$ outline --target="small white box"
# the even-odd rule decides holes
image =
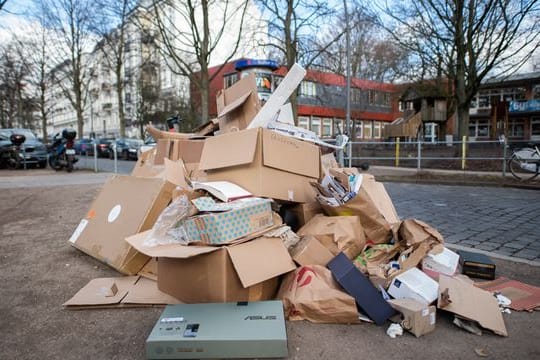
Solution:
[[[413,299],[428,305],[438,299],[438,283],[423,272],[417,268],[412,268],[397,276],[393,280],[388,289],[388,293],[396,299],[402,299],[406,298]]]
[[[449,276],[453,276],[456,272],[459,262],[459,255],[456,253],[444,247],[442,252],[435,254],[431,252],[423,259],[422,264],[422,270],[428,275],[434,279],[438,280],[440,274],[444,274]]]

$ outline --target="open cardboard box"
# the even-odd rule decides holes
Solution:
[[[317,181],[320,175],[320,150],[318,146],[268,130],[259,128],[224,134],[206,139],[201,158],[199,169],[206,171],[208,181],[223,180],[232,182],[244,188],[256,196],[296,202],[312,202],[316,194],[308,182]]]
[[[159,165],[163,164],[165,158],[175,161],[181,159],[184,163],[187,169],[192,170],[196,169],[199,162],[205,139],[158,139],[156,146],[156,153],[154,159],[154,164]]]
[[[217,95],[217,105],[219,128],[221,134],[245,129],[261,108],[258,96],[255,74],[251,73],[228,88],[221,90]]]
[[[128,243],[145,255],[158,258],[158,289],[186,303],[196,303],[269,300],[275,295],[278,285],[277,276],[296,269],[296,267],[282,241],[279,237],[270,237],[263,235],[258,238],[239,244],[219,247],[207,246],[164,245],[152,247],[143,245],[147,237],[147,232],[126,238]],[[269,257],[273,261],[266,261]]]
[[[109,178],[98,195],[94,200],[86,216],[82,219],[69,240],[72,245],[78,249],[114,268],[124,274],[134,275],[145,265],[149,257],[135,250],[124,241],[126,237],[151,228],[162,211],[170,201],[175,185],[167,180],[156,178],[143,178],[117,175]]]

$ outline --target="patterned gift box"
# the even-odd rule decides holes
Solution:
[[[188,238],[188,242],[202,242],[208,244],[225,244],[264,229],[274,224],[273,221],[271,207],[271,200],[257,197],[242,199],[227,203],[217,203],[212,199],[208,197],[202,197],[192,201],[199,210],[203,212],[193,217],[187,219],[180,225],[183,229]]]

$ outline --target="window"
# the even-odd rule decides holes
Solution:
[[[298,127],[303,128],[307,130],[309,129],[309,118],[304,116],[299,116],[298,119]]]
[[[332,136],[332,119],[330,118],[324,118],[322,121],[322,131],[321,135],[323,138],[327,138]]]
[[[378,139],[382,138],[381,137],[381,123],[379,122],[374,122],[373,125],[373,138]]]
[[[532,91],[532,99],[540,100],[540,85],[534,85]]]
[[[279,85],[283,79],[283,77],[278,75],[274,75],[273,78],[273,90],[275,90]]]
[[[508,124],[509,128],[508,129],[508,133],[509,137],[516,137],[523,138],[524,136],[524,119],[511,119]]]
[[[369,90],[368,93],[368,104],[373,105],[376,103],[376,91],[374,90]]]
[[[234,73],[230,74],[224,75],[224,88],[227,88],[231,86],[237,81],[237,77],[238,77],[237,73]]]
[[[372,137],[372,122],[370,121],[364,121],[363,130],[363,138],[366,139],[371,139]]]
[[[489,120],[479,120],[473,121],[471,120],[469,124],[469,137],[475,138],[478,137],[489,137],[490,131],[490,125]]]
[[[316,135],[320,136],[321,132],[321,119],[319,118],[312,118],[311,121],[311,131],[313,131]]]
[[[314,82],[306,81],[302,81],[300,85],[300,87],[299,96],[308,97],[316,97],[317,95],[316,89],[316,85]]]
[[[540,140],[540,118],[536,117],[538,118],[532,118],[531,123],[531,140]]]
[[[362,103],[362,94],[360,89],[356,88],[351,88],[351,103],[360,104]]]
[[[390,106],[391,104],[391,94],[387,92],[384,92],[383,94],[383,98],[382,105],[386,106]]]
[[[272,77],[271,73],[256,73],[256,83],[258,91],[258,92],[267,93],[271,93],[272,91]]]
[[[342,133],[346,132],[345,125],[345,121],[341,119],[334,119],[334,123],[333,124],[334,126],[333,131],[333,135],[344,134]]]
[[[363,137],[363,125],[362,121],[354,121],[354,137],[357,139],[362,139]]]

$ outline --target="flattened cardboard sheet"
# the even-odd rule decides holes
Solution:
[[[124,277],[104,278],[97,278],[92,280],[75,294],[73,297],[63,304],[66,308],[75,309],[82,309],[120,307],[127,307],[155,305],[178,304],[178,300],[158,290],[156,282],[139,276],[128,276]],[[111,294],[110,289],[115,289],[117,293]]]
[[[496,334],[503,336],[508,336],[503,317],[496,298],[489,292],[476,287],[474,285],[456,277],[451,277],[441,274],[439,280],[439,296],[437,308],[451,312],[463,317],[477,322],[481,326],[492,331]]]

